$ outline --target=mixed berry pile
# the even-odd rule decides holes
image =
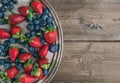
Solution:
[[[48,52],[55,53],[57,50],[58,52],[58,44],[56,44],[57,36],[57,32],[53,22],[54,20],[50,15],[50,13],[48,9],[38,0],[31,0],[29,4],[29,6],[22,6],[18,8],[18,12],[20,13],[14,13],[14,6],[18,4],[18,0],[1,0],[0,15],[0,25],[9,25],[8,30],[4,29],[4,26],[0,28],[0,67],[4,67],[0,70],[0,83],[2,82],[9,83],[19,83],[17,82],[24,83],[32,83],[36,81],[36,80],[40,80],[44,78],[43,77],[49,73],[50,65],[50,63],[47,57],[49,55]],[[27,22],[27,26],[21,27],[22,26],[18,25],[24,22]],[[6,16],[6,12],[10,11],[9,12],[12,14],[8,16]],[[26,30],[23,29],[26,28]]]

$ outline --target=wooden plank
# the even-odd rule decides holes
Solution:
[[[119,51],[120,47],[120,43],[101,42],[90,42],[92,43],[87,42],[83,43],[84,42],[72,42],[74,43],[69,42],[65,42],[64,51],[62,63],[59,69],[59,70],[54,78],[51,83],[119,83],[120,81],[120,62],[120,55]]]
[[[120,0],[49,0],[49,1],[55,9],[59,17],[62,24],[64,35],[64,39],[67,40],[94,40],[100,41],[109,40],[120,40]],[[88,24],[91,23],[95,25],[97,24],[101,26],[104,29],[92,29],[89,27],[85,25]]]

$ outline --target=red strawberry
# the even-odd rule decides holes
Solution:
[[[43,14],[43,6],[41,2],[39,1],[32,1],[34,2],[30,2],[32,3],[30,4],[34,11],[40,14]]]
[[[18,74],[18,71],[16,67],[14,66],[12,67],[7,70],[7,74],[8,78],[12,79],[13,78]]]
[[[19,54],[19,52],[18,48],[14,47],[13,47],[9,49],[9,55],[12,62],[14,62]]]
[[[45,41],[49,44],[55,43],[56,42],[57,34],[56,30],[54,28],[51,28],[47,29],[44,33],[44,37]]]
[[[14,14],[10,15],[8,19],[10,24],[13,25],[18,24],[24,21],[25,19],[25,17],[19,14]]]
[[[16,35],[16,34],[20,33],[21,29],[22,31],[21,27],[17,26],[13,26],[12,25],[11,30],[12,35]]]
[[[32,58],[32,54],[30,53],[24,53],[19,55],[19,59],[21,62],[25,62],[30,59]]]
[[[36,78],[28,74],[23,74],[19,77],[21,78],[19,79],[21,83],[33,83],[36,79]]]
[[[29,6],[21,6],[23,7],[19,7],[18,10],[21,14],[21,15],[26,16],[28,15],[28,12],[30,8]]]
[[[34,60],[33,59],[29,59],[24,65],[24,67],[25,71],[30,72],[32,71]]]
[[[49,46],[48,45],[44,45],[40,50],[39,52],[39,56],[44,57],[48,56],[47,55]]]
[[[42,79],[43,77],[43,73],[42,68],[41,70],[38,66],[38,64],[35,64],[33,69],[31,73],[31,75],[37,78]]]
[[[42,46],[42,44],[39,38],[35,37],[33,39],[32,37],[32,41],[31,39],[29,43],[30,45],[31,46],[37,48],[41,48]]]
[[[0,29],[0,39],[4,39],[9,38],[11,37],[10,33],[3,29]]]
[[[37,60],[40,68],[42,68],[43,65],[48,63],[48,59],[46,58],[42,59],[43,60],[39,59]]]

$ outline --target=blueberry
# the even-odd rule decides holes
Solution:
[[[35,52],[35,48],[34,47],[30,47],[27,49],[31,52]]]
[[[36,25],[35,28],[36,31],[39,31],[40,29],[40,25]]]
[[[11,79],[11,83],[13,83],[17,80],[14,78],[13,78]]]
[[[0,44],[0,50],[4,50],[5,48],[4,44]]]
[[[24,42],[20,40],[22,39],[18,39],[17,41],[20,45],[21,44],[23,43]]]
[[[5,46],[8,46],[10,44],[9,40],[6,40],[4,43]]]
[[[11,0],[14,4],[18,3],[18,0]]]
[[[29,24],[28,23],[27,28],[29,31],[33,31],[34,29],[34,25],[33,24]]]
[[[40,22],[39,19],[34,19],[33,22],[35,25],[39,25]]]
[[[39,56],[37,52],[33,54],[34,59],[35,58],[38,58]]]
[[[27,33],[24,35],[28,38],[32,37],[31,36],[31,34],[29,33]]]
[[[57,44],[53,44],[49,46],[49,51],[53,53],[56,53],[54,52],[58,51],[58,49],[59,45]]]
[[[48,17],[48,15],[42,15],[41,19],[39,20],[43,21],[46,21]]]
[[[15,43],[17,41],[13,38],[10,38],[9,41],[11,43]]]
[[[22,45],[23,47],[28,48],[30,46],[26,43],[23,43]]]
[[[6,54],[3,50],[1,53],[0,51],[0,56],[3,57],[7,56],[6,55]]]
[[[23,64],[21,63],[20,63],[16,65],[17,69],[21,70],[23,68]]]
[[[32,23],[34,21],[32,19],[28,19],[26,20],[28,23]]]
[[[3,5],[7,5],[9,2],[9,0],[1,0],[1,2]]]
[[[25,53],[26,52],[22,47],[20,50],[20,53]]]
[[[42,38],[41,40],[42,44],[45,44],[45,40]]]
[[[39,18],[42,16],[40,14],[36,14],[36,18],[40,19]]]
[[[47,22],[50,23],[54,22],[53,21],[53,18],[49,17],[48,19],[47,17]]]
[[[4,13],[0,12],[0,18],[3,18],[4,17]]]
[[[47,24],[47,22],[45,21],[41,21],[40,23],[40,27],[45,27]]]
[[[4,65],[5,61],[2,59],[0,59],[0,65]]]
[[[0,21],[0,25],[4,25],[4,22]]]
[[[47,75],[48,74],[48,70],[46,69],[44,70],[43,71],[44,75]]]
[[[7,69],[11,67],[11,63],[8,63],[8,62],[4,64],[5,69]]]
[[[7,6],[8,10],[10,10],[14,9],[14,5],[11,3],[10,2]]]
[[[36,34],[36,32],[32,31],[31,34],[31,36],[35,36]]]
[[[49,14],[49,10],[46,8],[42,10],[45,12],[42,14],[47,15]]]
[[[0,8],[0,12],[5,12],[7,9],[6,10],[5,6],[1,6]]]
[[[12,61],[10,60],[12,59],[8,58],[4,61],[7,62],[8,62],[8,63]]]
[[[48,23],[49,28],[50,27],[53,27],[54,26],[53,23]]]

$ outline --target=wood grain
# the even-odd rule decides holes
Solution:
[[[103,41],[110,40],[108,41],[115,40],[120,40],[120,0],[49,0],[49,1],[52,5],[56,11],[59,17],[62,24],[64,35],[64,39],[67,40],[92,40]],[[95,24],[99,24],[103,29],[92,29],[88,27],[86,27],[86,24],[90,24],[88,23],[93,23],[95,26]]]
[[[62,63],[59,69],[59,70],[54,78],[51,83],[119,83],[120,79],[119,80],[120,76],[120,54],[118,49],[120,49],[120,43],[108,43],[106,42],[102,43],[96,42],[98,43],[93,42],[89,43],[78,42],[78,43],[75,42],[71,44],[71,42],[66,42],[64,47],[69,49],[64,49],[64,51]]]

